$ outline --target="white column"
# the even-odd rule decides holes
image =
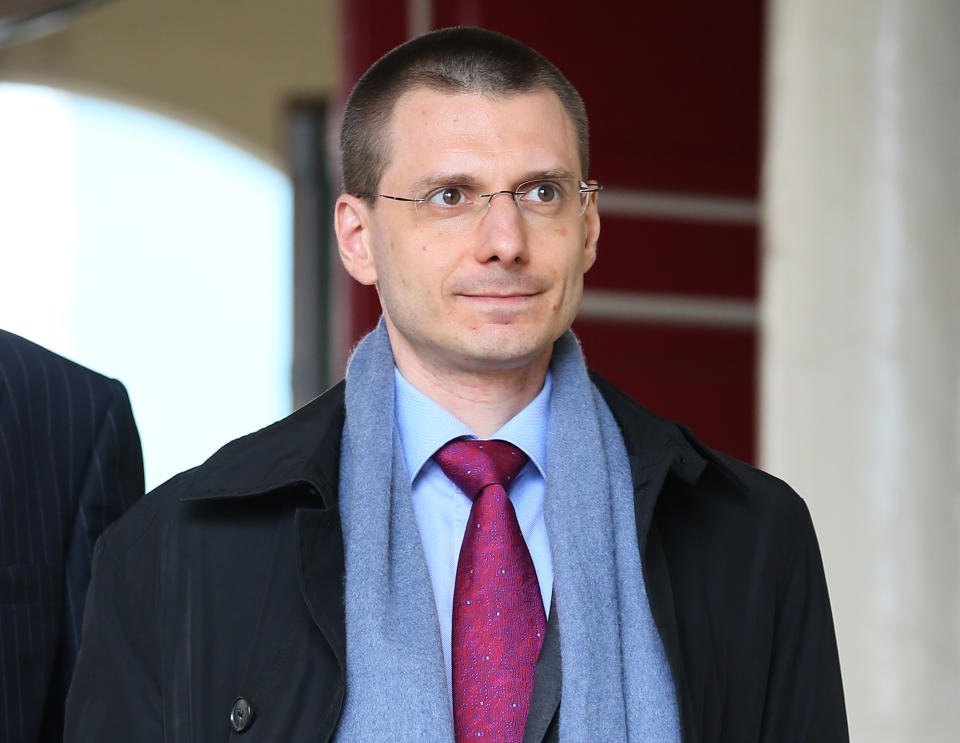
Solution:
[[[771,0],[768,105],[764,203],[765,253],[761,318],[763,331],[761,453],[764,467],[790,481],[808,501],[819,534],[836,621],[852,740],[888,743],[960,741],[960,1],[943,0]]]

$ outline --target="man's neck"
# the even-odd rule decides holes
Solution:
[[[481,438],[488,438],[531,402],[543,387],[550,358],[546,356],[536,364],[503,371],[481,372],[447,369],[439,371],[423,364],[414,358],[404,358],[403,354],[394,354],[398,369],[407,381],[462,421]]]

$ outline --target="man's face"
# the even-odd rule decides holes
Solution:
[[[361,283],[377,285],[397,365],[416,364],[429,373],[505,371],[541,364],[549,358],[553,341],[571,325],[582,297],[583,275],[594,262],[600,221],[592,197],[584,214],[552,219],[522,214],[512,196],[502,193],[472,219],[434,220],[411,203],[379,198],[373,207],[351,196],[342,196],[337,207],[337,233],[346,269]],[[381,179],[379,193],[405,197],[420,197],[437,185],[469,187],[479,194],[511,189],[542,174],[581,176],[574,127],[557,96],[547,89],[497,98],[471,94],[446,94],[419,87],[399,97],[389,125],[389,163]]]

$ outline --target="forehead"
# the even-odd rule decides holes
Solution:
[[[579,161],[575,128],[557,95],[546,88],[503,96],[493,96],[475,93],[453,94],[417,87],[405,93],[397,100],[389,123],[388,142],[389,160],[380,185],[403,185],[404,179],[419,178],[434,173],[458,173],[511,185],[508,181],[525,174],[565,169],[579,176]]]

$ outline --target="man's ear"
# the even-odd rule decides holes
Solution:
[[[584,256],[584,273],[590,269],[594,263],[597,257],[597,248],[600,231],[600,220],[597,205],[597,192],[589,194],[590,202],[584,215],[586,222]]]
[[[361,284],[372,285],[377,282],[377,272],[370,247],[371,235],[368,208],[361,199],[349,194],[342,194],[337,200],[335,207],[335,230],[337,237],[339,254],[346,271]]]

